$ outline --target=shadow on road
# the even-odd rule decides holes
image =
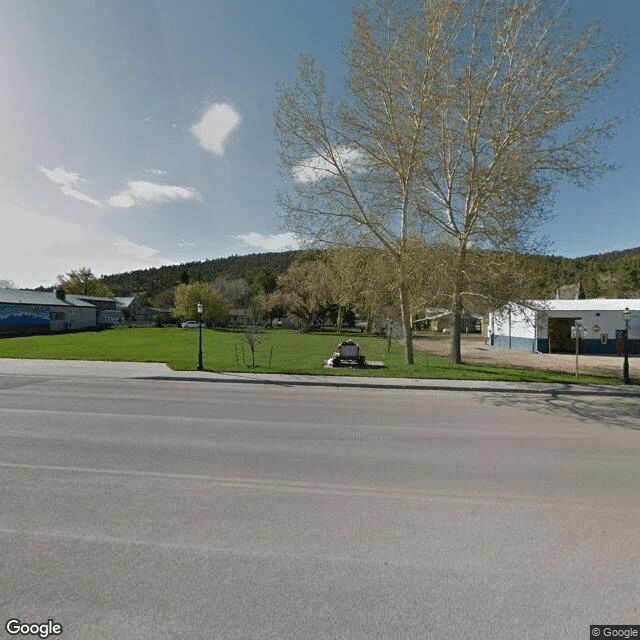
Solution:
[[[501,407],[509,407],[564,417],[573,417],[585,422],[594,423],[609,427],[621,427],[640,431],[640,407],[637,398],[572,395],[566,395],[560,390],[556,392],[546,392],[539,395],[528,394],[506,393],[478,396],[479,400],[485,404],[490,404]]]

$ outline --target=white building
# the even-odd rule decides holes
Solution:
[[[640,353],[640,299],[599,299],[564,299],[533,301],[526,307],[513,303],[501,310],[492,312],[489,317],[489,339],[491,346],[530,352],[553,353],[575,351],[575,340],[572,336],[571,328],[578,320],[585,330],[585,337],[580,340],[580,353],[609,354],[621,353],[623,349],[625,324],[623,312],[627,307],[630,311],[629,330],[627,345],[629,354]]]

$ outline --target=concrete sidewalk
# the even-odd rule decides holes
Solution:
[[[406,389],[438,391],[455,391],[581,395],[624,396],[640,398],[640,386],[613,385],[608,386],[547,383],[530,383],[491,381],[416,379],[406,378],[382,378],[330,375],[326,376],[240,373],[222,373],[191,371],[173,371],[166,364],[156,363],[18,359],[0,358],[0,376],[15,376],[105,379],[146,379],[246,384],[265,384],[291,386],[308,386],[338,388],[381,388],[401,390]]]

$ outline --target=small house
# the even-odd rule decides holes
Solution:
[[[452,324],[453,314],[450,310],[442,309],[427,309],[424,317],[413,321],[414,328],[423,328],[430,329],[434,331],[450,331]],[[461,321],[461,331],[468,333],[477,333],[481,332],[482,326],[482,317],[464,312]]]
[[[129,297],[115,297],[116,309],[121,312],[124,321],[135,323],[144,323],[146,320],[146,312],[137,296],[133,296]]]
[[[95,296],[87,296],[78,294],[76,295],[68,295],[69,300],[78,301],[91,304],[96,308],[96,325],[99,327],[108,327],[119,324],[124,321],[124,317],[121,311],[117,307],[116,299],[112,298]]]

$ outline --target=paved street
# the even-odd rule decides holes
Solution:
[[[30,622],[55,621],[63,626],[62,639],[203,638],[238,639],[589,638],[589,624],[640,624],[640,473],[640,422],[637,397],[575,396],[554,392],[529,393],[335,388],[183,381],[23,375],[0,375],[0,616]]]

